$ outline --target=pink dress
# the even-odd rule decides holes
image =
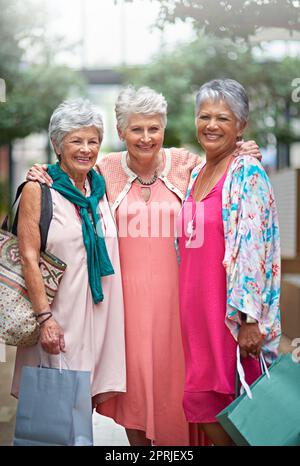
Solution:
[[[109,205],[105,196],[99,202],[99,209],[102,221],[102,227],[109,256],[114,268],[114,275],[103,277],[102,281],[104,300],[94,305],[88,279],[87,256],[83,241],[81,220],[74,205],[52,188],[53,215],[48,234],[47,243],[47,249],[67,263],[67,267],[51,308],[54,317],[62,328],[64,332],[66,347],[63,361],[64,367],[73,370],[80,370],[91,371],[91,394],[95,402],[99,402],[120,392],[126,392],[125,342],[124,333],[124,311],[120,270],[118,241],[115,224],[110,211]],[[12,395],[18,396],[22,365],[37,366],[41,361],[44,366],[59,367],[59,356],[49,354],[45,352],[39,353],[39,344],[28,348],[18,348],[16,358],[15,368],[12,386]],[[86,184],[88,196],[90,192],[89,183]]]
[[[178,221],[180,227],[184,233],[179,239],[180,265],[179,281],[180,287],[180,303],[181,321],[186,370],[183,404],[187,420],[191,422],[200,423],[216,422],[216,415],[234,400],[236,361],[236,342],[225,323],[226,303],[226,281],[225,270],[222,264],[225,248],[222,215],[222,190],[226,175],[226,172],[213,188],[201,202],[203,211],[196,209],[196,203],[193,198],[193,190],[185,203]],[[186,247],[186,243],[190,236],[184,227],[190,220],[194,216],[193,225],[194,231],[199,231],[199,222],[203,221],[203,244],[199,247]],[[254,358],[248,357],[243,362],[247,380],[250,384],[260,375],[259,364]]]
[[[141,196],[142,185],[135,181],[117,211],[117,218],[125,310],[126,363],[127,369],[127,392],[101,404],[96,408],[99,413],[113,418],[119,424],[130,429],[136,429],[146,432],[146,437],[152,440],[155,445],[190,445],[189,426],[185,419],[182,404],[184,381],[184,361],[180,327],[178,279],[178,268],[174,246],[174,226],[180,207],[180,200],[165,185],[159,178],[151,187],[151,195],[149,201],[145,203]]]

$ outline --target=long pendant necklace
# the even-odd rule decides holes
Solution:
[[[211,190],[213,188],[213,184],[212,182],[216,173],[217,169],[226,159],[223,159],[220,163],[216,165],[211,176],[209,178],[202,195],[200,199],[196,202],[201,202],[207,195]],[[204,171],[206,167],[206,165],[204,166],[201,172],[202,175],[200,180],[200,177],[197,184],[197,186],[195,186],[194,195],[195,197],[195,190],[197,193],[201,189],[202,181],[202,180],[204,176]],[[233,155],[229,156],[227,160],[227,165],[229,160],[233,157],[231,156]]]
[[[217,169],[218,165],[216,165],[213,172],[211,177],[209,177],[209,178],[202,195],[200,199],[196,202],[201,202],[206,196],[209,193],[211,181],[212,181]],[[205,166],[202,170],[202,175],[200,179],[198,179],[198,182],[196,187],[195,191],[199,191],[200,188],[201,190],[202,184],[202,180],[204,176],[204,172]],[[201,180],[201,184],[200,182]],[[195,193],[194,194],[195,196]]]

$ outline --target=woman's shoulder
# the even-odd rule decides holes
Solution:
[[[28,181],[24,186],[22,190],[20,202],[20,206],[24,206],[25,203],[27,207],[32,207],[36,206],[40,207],[41,203],[41,186],[39,182],[32,181]]]
[[[274,198],[273,190],[271,182],[262,164],[257,158],[249,156],[238,156],[232,163],[223,188],[226,189],[233,193],[243,193],[242,200],[248,199],[250,202],[253,195],[258,193],[261,200],[269,200]]]
[[[184,171],[187,170],[190,172],[201,162],[199,155],[195,154],[184,148],[177,148],[171,147],[173,148],[167,149],[170,151],[171,159],[171,163],[173,167],[177,167]]]
[[[112,152],[100,156],[97,161],[95,168],[96,170],[100,171],[100,173],[108,168],[111,168],[116,165],[120,165],[122,157],[122,152]]]
[[[39,183],[34,181],[30,181],[23,187],[19,206],[20,215],[23,219],[23,221],[28,222],[39,222],[41,211],[41,206],[42,202],[41,195],[41,187]]]
[[[250,156],[241,155],[235,158],[230,167],[228,174],[230,178],[236,178],[239,182],[248,180],[248,181],[254,178],[259,182],[260,181],[269,185],[270,185],[270,181],[266,172],[261,162],[257,158]]]
[[[100,156],[97,161],[99,163],[104,163],[108,161],[117,160],[121,160],[122,154],[122,152],[120,151],[118,152],[112,152],[100,155]]]
[[[192,152],[185,148],[180,148],[172,147],[168,149],[173,157],[182,161],[186,161],[188,162],[195,161],[199,161],[199,155]]]
[[[41,191],[41,186],[39,182],[33,181],[27,181],[22,190],[22,196],[27,195],[35,194],[39,194]]]
[[[234,160],[231,165],[231,171],[243,171],[246,176],[249,176],[254,173],[261,173],[266,175],[266,173],[263,166],[259,160],[255,157],[254,157],[247,155],[241,155],[236,157],[235,156]]]

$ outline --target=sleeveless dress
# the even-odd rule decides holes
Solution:
[[[178,220],[178,230],[184,233],[179,237],[180,269],[179,275],[181,323],[186,370],[183,404],[187,420],[191,422],[200,423],[216,422],[216,415],[229,404],[233,401],[235,388],[236,354],[237,343],[225,323],[226,305],[226,279],[225,270],[222,264],[225,251],[225,246],[222,216],[222,190],[227,171],[201,202],[195,202],[193,196],[193,189],[184,205]],[[252,383],[260,374],[259,362],[250,356],[242,360],[247,382]],[[187,246],[190,237],[197,233],[199,237],[197,247]],[[188,223],[192,221],[193,230],[187,228]]]
[[[52,314],[64,331],[66,350],[64,354],[65,363],[62,367],[74,370],[91,371],[91,389],[92,395],[98,402],[126,389],[124,314],[122,287],[120,271],[118,243],[115,224],[111,214],[107,200],[105,196],[100,200],[99,205],[103,230],[108,253],[116,274],[102,278],[104,300],[100,303],[94,305],[88,280],[87,257],[83,241],[81,220],[75,206],[55,190],[51,189],[53,208],[53,215],[48,234],[47,249],[67,263],[67,267],[54,300],[51,306]],[[18,396],[21,369],[23,365],[35,366],[39,365],[42,356],[42,365],[50,367],[59,367],[59,357],[42,351],[40,357],[39,344],[32,347],[24,348],[18,348],[17,353],[12,388],[12,395]],[[87,196],[91,193],[87,183]]]
[[[141,197],[142,186],[136,181],[132,183],[131,188],[117,210],[117,218],[125,310],[126,357],[127,371],[127,393],[121,394],[101,404],[96,408],[99,413],[110,417],[126,428],[145,431],[147,438],[152,440],[155,445],[191,445],[189,426],[185,419],[182,404],[184,381],[184,361],[180,325],[179,309],[178,268],[174,246],[174,235],[176,220],[181,204],[177,196],[168,189],[162,180],[158,179],[150,188],[151,192],[150,199],[146,203]],[[195,431],[194,442],[200,442]]]

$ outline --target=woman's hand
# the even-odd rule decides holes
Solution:
[[[44,323],[40,328],[40,342],[42,347],[44,351],[50,354],[58,354],[62,351],[65,352],[65,348],[64,333],[62,329],[57,322],[52,316],[51,318]]]
[[[243,141],[238,141],[236,144],[238,152],[238,155],[250,155],[260,160],[262,159],[262,155],[260,151],[259,147],[254,140],[250,140],[245,142]]]
[[[29,170],[27,173],[26,178],[27,181],[38,181],[51,187],[53,182],[52,178],[48,175],[47,170],[47,164],[40,165],[38,164],[34,164]]]
[[[250,323],[242,322],[239,332],[238,337],[238,343],[240,347],[240,352],[242,357],[246,357],[250,354],[258,358],[263,341],[263,338],[261,334],[257,323]]]

